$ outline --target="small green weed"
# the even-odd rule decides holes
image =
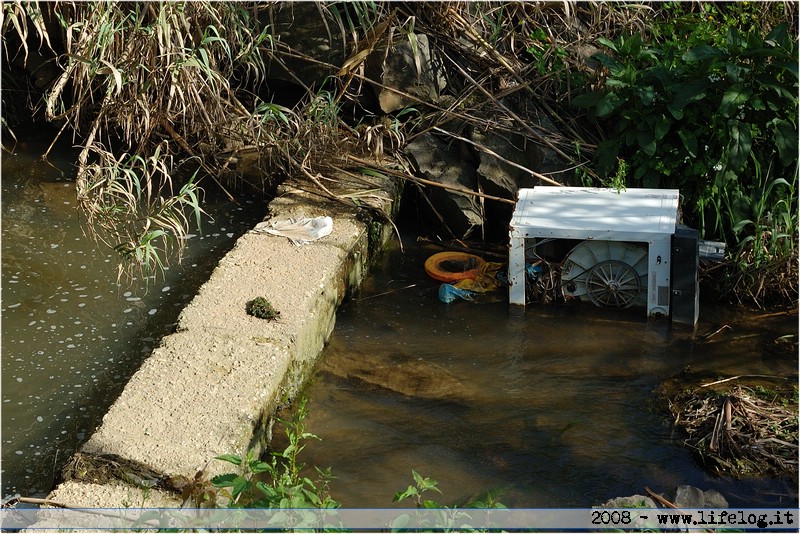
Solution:
[[[428,492],[435,492],[441,494],[436,481],[428,477],[424,477],[414,470],[412,470],[413,485],[409,485],[406,490],[395,494],[392,502],[401,502],[408,499],[412,499],[418,509],[435,510],[430,520],[427,516],[418,523],[411,524],[413,518],[408,514],[403,514],[397,517],[391,525],[394,532],[416,531],[420,529],[447,532],[484,532],[488,530],[472,527],[474,522],[468,509],[506,509],[505,505],[496,500],[491,493],[487,493],[485,498],[472,501],[461,507],[456,506],[450,507],[445,506],[436,501],[424,498],[424,494]]]
[[[276,310],[266,298],[259,296],[247,303],[246,310],[248,314],[262,319],[271,320],[275,319],[280,316],[280,312]]]
[[[239,467],[239,473],[228,473],[214,477],[211,481],[215,487],[226,489],[231,508],[338,508],[340,504],[330,497],[328,485],[332,477],[330,469],[324,470],[315,467],[318,477],[316,482],[304,475],[305,464],[298,461],[298,456],[305,447],[304,442],[309,439],[320,439],[305,430],[304,420],[307,415],[307,399],[301,398],[298,409],[289,421],[281,421],[285,426],[289,444],[282,452],[272,452],[270,461],[264,461],[254,455],[250,450],[244,458],[238,455],[230,454],[222,455],[216,458]],[[254,475],[267,475],[267,481],[255,480]]]

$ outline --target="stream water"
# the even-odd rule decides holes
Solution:
[[[56,150],[46,162],[39,158],[48,145],[33,143],[2,156],[2,495],[44,496],[51,488],[65,462],[100,423],[104,414],[132,375],[162,337],[171,331],[182,308],[190,301],[221,258],[233,245],[236,238],[254,225],[266,212],[262,202],[239,205],[224,201],[209,201],[204,208],[210,216],[189,240],[183,263],[169,265],[164,277],[146,284],[142,280],[118,284],[114,252],[97,244],[84,235],[76,205],[73,163],[76,155],[69,149]]]
[[[683,484],[721,491],[732,506],[797,506],[797,480],[758,478],[743,481],[710,476],[699,467],[664,412],[659,410],[653,392],[662,381],[684,370],[723,376],[756,374],[796,376],[798,361],[794,349],[781,349],[774,341],[784,335],[797,336],[797,315],[766,318],[704,303],[697,332],[712,332],[724,324],[731,325],[708,343],[694,343],[691,328],[648,323],[641,308],[612,313],[590,306],[529,305],[523,316],[509,312],[506,294],[494,294],[478,302],[441,303],[437,297],[438,283],[427,278],[423,269],[425,258],[440,250],[408,243],[404,252],[394,248],[372,272],[357,298],[340,308],[334,333],[322,356],[321,365],[304,392],[308,400],[307,430],[321,439],[309,441],[301,459],[307,464],[332,469],[331,494],[346,507],[390,507],[394,493],[412,484],[412,469],[437,481],[442,494],[430,493],[425,496],[447,505],[462,504],[489,490],[510,507],[588,507],[618,496],[645,494],[645,486],[661,493]],[[431,384],[424,380],[425,374],[437,377]],[[276,437],[276,448],[286,442]]]
[[[429,496],[446,504],[462,503],[486,490],[496,491],[504,505],[519,507],[586,507],[616,496],[643,493],[646,485],[660,492],[682,483],[719,490],[735,506],[797,506],[797,480],[759,479],[739,481],[709,476],[701,470],[652,399],[659,382],[687,368],[719,375],[797,373],[797,355],[773,343],[780,335],[797,335],[797,316],[759,319],[724,308],[703,305],[698,331],[713,331],[725,323],[733,326],[706,344],[693,343],[691,329],[648,323],[635,312],[612,314],[587,306],[529,306],[523,316],[510,313],[505,295],[491,295],[476,303],[458,302],[447,305],[437,299],[438,284],[425,277],[424,259],[438,249],[408,243],[404,253],[395,247],[376,266],[357,297],[340,308],[334,333],[305,392],[309,399],[308,429],[322,439],[309,442],[301,457],[306,464],[333,468],[332,495],[347,507],[388,507],[394,493],[411,483],[411,469],[438,481],[443,494]],[[184,263],[168,268],[165,279],[149,284],[118,285],[113,255],[84,236],[76,210],[69,150],[53,155],[47,163],[38,158],[46,146],[32,146],[2,158],[2,495],[42,496],[50,490],[63,464],[101,421],[103,414],[162,335],[171,331],[179,313],[237,237],[264,214],[261,203],[242,206],[224,202],[208,205],[213,218],[190,241]]]

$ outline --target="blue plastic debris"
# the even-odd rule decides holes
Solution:
[[[476,293],[468,290],[458,288],[450,284],[444,283],[440,285],[439,292],[439,300],[444,303],[450,303],[460,298],[469,301],[473,301],[475,297]]]
[[[525,269],[527,277],[532,280],[537,280],[539,273],[541,273],[542,269],[540,264],[530,264],[526,263]]]

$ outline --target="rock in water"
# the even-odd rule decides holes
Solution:
[[[325,359],[320,365],[320,369],[333,375],[345,379],[354,379],[408,396],[429,399],[449,399],[466,397],[466,389],[462,382],[441,366],[412,357],[403,355],[375,355],[346,352]]]

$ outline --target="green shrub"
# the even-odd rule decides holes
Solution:
[[[312,480],[304,474],[305,464],[299,462],[298,456],[305,447],[304,441],[318,437],[305,431],[304,419],[307,415],[306,399],[302,397],[297,410],[289,421],[281,421],[286,427],[286,433],[289,443],[283,451],[272,453],[270,461],[264,461],[254,455],[250,450],[244,458],[238,455],[226,454],[216,458],[239,467],[239,473],[228,473],[214,477],[211,481],[214,487],[225,489],[231,508],[338,508],[339,504],[330,497],[328,489],[329,481],[333,478],[328,470],[315,469],[318,476],[317,480]]]
[[[292,529],[331,531],[343,531],[334,514],[320,523],[320,516],[311,512],[312,509],[336,509],[341,505],[330,496],[329,484],[333,477],[330,468],[325,470],[315,467],[317,478],[313,480],[306,476],[306,465],[300,462],[299,457],[308,439],[320,439],[315,435],[306,431],[304,420],[308,415],[307,398],[301,397],[291,419],[278,421],[285,427],[288,444],[282,452],[272,452],[269,460],[265,461],[256,456],[251,449],[244,457],[234,454],[225,454],[215,458],[236,466],[237,471],[214,476],[210,482],[204,479],[185,484],[184,499],[192,498],[195,506],[226,507],[240,509],[291,509],[293,513],[275,514],[276,521],[297,520]],[[412,470],[414,485],[410,485],[405,491],[396,493],[393,502],[399,502],[413,498],[416,507],[437,510],[435,523],[428,526],[444,531],[462,531],[471,519],[467,513],[460,512],[460,508],[489,508],[500,509],[506,507],[489,494],[462,507],[447,508],[435,501],[422,498],[424,493],[434,491],[440,493],[436,481],[423,476]],[[403,531],[410,517],[401,514],[392,525],[393,531]],[[468,526],[468,531],[480,531]]]
[[[627,186],[681,189],[686,222],[698,228],[704,237],[725,240],[740,273],[797,255],[793,236],[797,228],[798,46],[783,23],[762,37],[757,29],[743,34],[733,24],[714,37],[701,25],[686,35],[688,25],[673,22],[654,31],[661,39],[647,42],[638,34],[598,40],[609,50],[594,56],[602,64],[605,78],[602,90],[582,95],[573,100],[574,105],[588,109],[590,117],[602,125],[607,138],[598,145],[595,155],[596,171],[606,185],[612,176],[619,177],[620,161],[627,165]]]

